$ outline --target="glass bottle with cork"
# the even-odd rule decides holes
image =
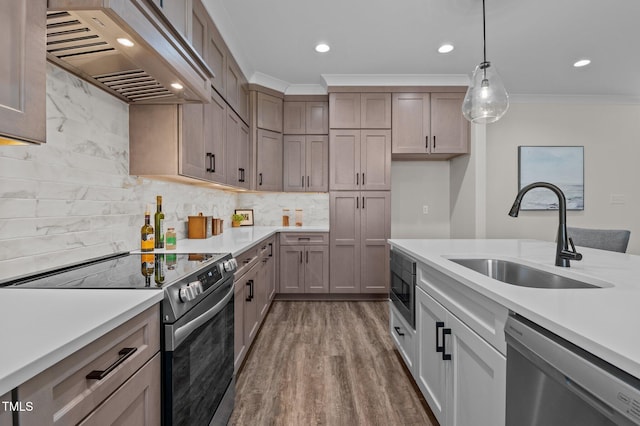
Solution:
[[[145,223],[141,229],[141,252],[152,252],[154,249],[154,228],[150,224],[150,207],[148,204],[145,211]]]
[[[164,248],[164,242],[165,238],[164,231],[164,220],[165,216],[162,210],[162,196],[157,195],[157,210],[154,216],[155,234],[155,248]]]

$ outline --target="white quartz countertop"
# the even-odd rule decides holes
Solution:
[[[329,226],[312,226],[292,227],[270,226],[244,226],[246,227],[226,228],[222,234],[205,239],[182,239],[177,241],[176,250],[156,249],[155,253],[230,253],[235,257],[252,246],[269,237],[279,232],[329,232]]]
[[[36,289],[0,288],[0,311],[2,319],[0,330],[0,396],[26,381],[162,300],[163,290],[135,290],[131,289],[113,290],[91,289]]]
[[[418,261],[434,268],[513,311],[566,339],[634,376],[640,379],[640,340],[637,336],[640,323],[640,256],[577,247],[578,252],[583,254],[583,261],[571,261],[571,268],[555,267],[555,243],[532,240],[448,240],[390,239],[389,243],[414,257]],[[514,261],[605,287],[593,289],[543,289],[520,287],[495,280],[448,260],[450,258],[484,258],[488,257]]]

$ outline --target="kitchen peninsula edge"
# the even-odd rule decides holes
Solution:
[[[636,282],[640,272],[640,256],[578,247],[584,257],[581,262],[573,262],[569,268],[554,267],[555,243],[533,240],[433,239],[389,239],[392,249],[401,250],[419,262],[433,268],[512,311],[521,315],[600,358],[640,379],[640,341],[632,338],[634,326],[640,323],[640,311],[637,304],[640,299],[640,285]],[[500,282],[451,261],[452,258],[491,258],[515,261],[529,266],[603,286],[595,289],[545,289],[521,287]]]

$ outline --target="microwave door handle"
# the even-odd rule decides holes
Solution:
[[[223,299],[210,309],[186,324],[178,328],[172,333],[173,337],[171,340],[170,346],[168,350],[174,351],[184,340],[202,325],[204,324],[223,310],[225,306],[234,295],[234,286],[232,286],[229,292],[225,295]]]

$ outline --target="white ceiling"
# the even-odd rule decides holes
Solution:
[[[251,80],[282,87],[289,85],[326,85],[335,74],[372,75],[395,75],[396,82],[405,80],[400,75],[413,74],[428,78],[450,75],[454,78],[469,75],[482,59],[482,4],[481,0],[252,0],[203,0],[243,70]],[[636,43],[640,42],[640,0],[486,0],[487,20],[487,58],[499,70],[509,94],[528,95],[592,96],[636,102],[640,99],[640,52]],[[318,41],[330,43],[331,51],[326,54],[317,54],[313,48]],[[446,55],[437,53],[437,48],[444,42],[452,43],[456,50]],[[591,65],[578,69],[571,65],[580,58],[592,59]]]

